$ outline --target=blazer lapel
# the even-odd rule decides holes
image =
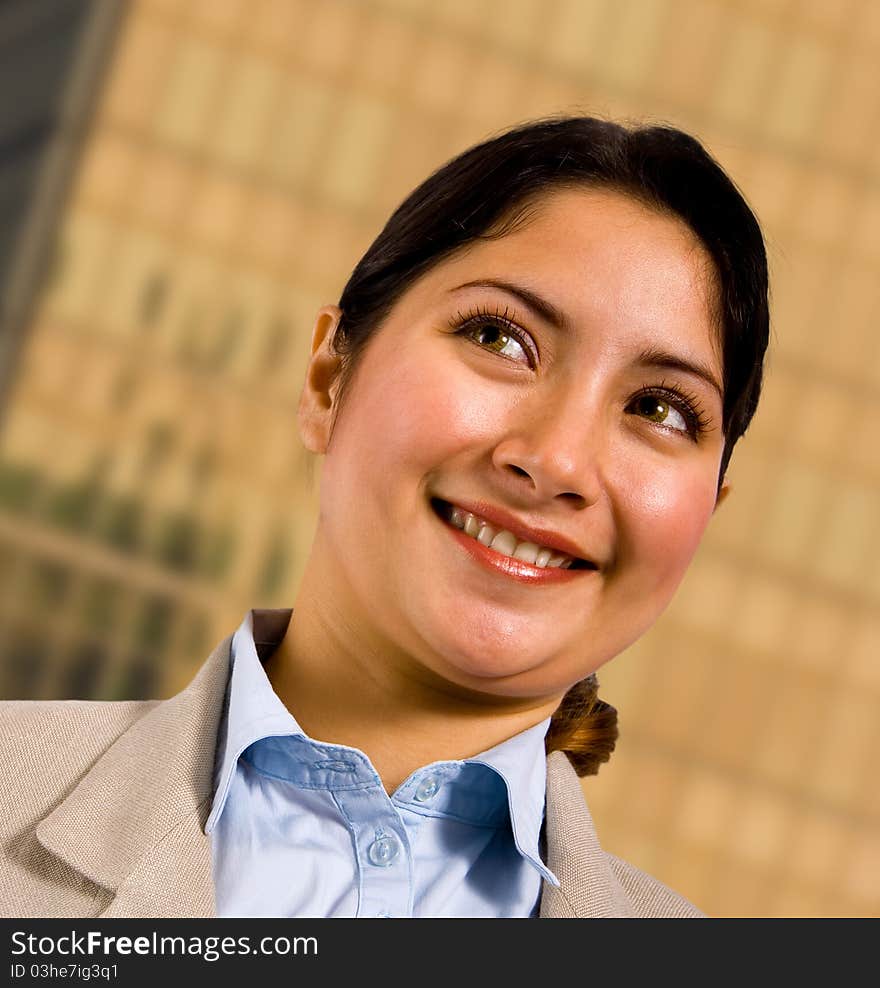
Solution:
[[[101,917],[191,917],[206,918],[216,916],[210,839],[203,830],[211,805],[209,798],[186,817],[162,840],[148,851],[118,887],[115,897]]]
[[[635,917],[636,913],[631,902],[613,873],[607,856],[600,846],[579,779],[564,753],[557,751],[548,756],[547,770],[546,830],[548,866],[560,880],[559,888],[544,881],[540,912],[541,918]]]
[[[210,840],[203,828],[210,808],[217,733],[229,672],[231,636],[217,647],[189,686],[173,698],[157,703],[108,749],[68,797],[37,826],[37,836],[44,847],[99,885],[117,894],[102,916],[215,916]]]

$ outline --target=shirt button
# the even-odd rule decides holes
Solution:
[[[415,801],[424,802],[431,800],[439,790],[440,784],[437,778],[433,776],[429,776],[421,781],[417,787],[414,796]]]
[[[380,867],[386,867],[391,865],[399,854],[400,848],[399,842],[394,836],[384,835],[375,840],[368,848],[368,858],[373,865]]]

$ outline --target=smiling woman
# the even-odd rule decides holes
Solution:
[[[659,883],[601,850],[576,776],[595,772],[615,747],[616,711],[598,699],[595,671],[648,630],[672,598],[726,489],[725,468],[756,407],[768,332],[766,257],[759,227],[738,191],[696,140],[670,128],[636,129],[578,116],[529,124],[467,151],[434,174],[400,206],[354,271],[338,303],[319,310],[298,417],[303,443],[324,460],[316,536],[293,611],[251,612],[184,693],[164,703],[53,707],[51,724],[40,705],[13,705],[7,713],[23,746],[8,774],[19,779],[41,743],[52,755],[57,786],[18,823],[19,856],[7,858],[3,895],[15,913],[270,916],[690,916],[699,911]],[[64,758],[44,739],[53,730],[78,739]],[[98,808],[96,796],[121,787],[126,802]],[[61,889],[58,867],[87,878]],[[70,836],[74,817],[90,840]]]

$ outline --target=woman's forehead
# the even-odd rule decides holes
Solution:
[[[693,232],[682,221],[618,192],[598,189],[558,190],[531,204],[529,215],[505,235],[481,239],[439,264],[414,286],[419,304],[429,297],[433,305],[454,302],[476,293],[510,296],[514,304],[517,293],[496,286],[503,285],[521,288],[520,296],[530,296],[545,304],[530,307],[541,315],[552,309],[570,328],[583,330],[592,327],[617,328],[629,338],[646,337],[651,344],[686,337],[688,347],[710,351],[705,355],[719,364],[720,356],[717,310],[717,279],[713,262]]]

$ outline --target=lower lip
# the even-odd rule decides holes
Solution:
[[[521,560],[506,556],[489,548],[441,518],[440,520],[444,527],[467,553],[476,561],[485,567],[519,582],[534,585],[542,585],[568,583],[595,572],[591,569],[564,569],[557,567],[539,568]]]

